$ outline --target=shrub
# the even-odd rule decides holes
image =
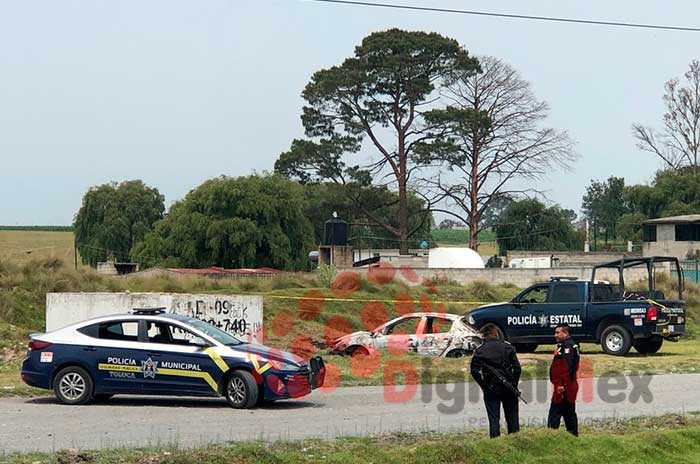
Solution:
[[[315,271],[316,276],[317,280],[319,286],[325,288],[331,288],[332,283],[337,273],[337,269],[333,265],[321,264]]]

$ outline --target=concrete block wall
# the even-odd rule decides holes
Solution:
[[[484,281],[494,285],[511,284],[522,289],[538,282],[546,281],[555,276],[575,277],[581,280],[590,280],[592,267],[588,266],[583,267],[566,267],[542,269],[520,269],[502,268],[468,269],[410,268],[418,276],[418,280],[413,282],[409,280],[400,272],[395,272],[396,279],[410,285],[421,285],[424,279],[436,279],[440,281],[453,281],[463,285],[478,281]],[[627,282],[646,279],[647,275],[645,268],[625,270],[625,278]],[[606,280],[616,284],[618,280],[617,270],[598,270],[596,280]],[[366,266],[362,268],[355,268],[339,269],[339,271],[359,272],[365,276],[369,270]]]

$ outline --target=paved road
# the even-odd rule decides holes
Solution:
[[[452,431],[485,427],[484,410],[473,384],[445,384],[419,387],[412,399],[401,403],[386,402],[384,387],[362,387],[342,388],[330,393],[316,391],[303,401],[285,401],[254,410],[232,410],[224,400],[209,399],[118,396],[105,403],[82,406],[66,406],[57,404],[53,398],[15,398],[0,400],[0,451],[52,451],[65,448],[91,449],[122,446],[161,446],[176,443],[180,446],[194,446],[209,443],[252,439],[279,440],[313,437],[330,438],[347,435],[377,434],[397,431],[412,432],[433,430]],[[583,389],[593,393],[588,402],[579,403],[579,420],[686,412],[700,410],[700,374],[679,374],[647,377],[596,379]],[[530,404],[521,406],[521,422],[533,425],[542,425],[548,409],[548,384],[544,381],[530,381],[521,385]]]

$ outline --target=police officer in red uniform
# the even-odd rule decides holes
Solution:
[[[575,409],[575,403],[578,390],[577,373],[579,365],[579,346],[570,337],[570,327],[564,323],[556,326],[554,335],[557,342],[552,363],[550,367],[550,380],[553,385],[553,394],[548,417],[548,428],[559,429],[561,418],[563,417],[567,431],[578,437],[578,421]]]

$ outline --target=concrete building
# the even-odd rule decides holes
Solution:
[[[515,260],[531,259],[535,258],[549,258],[552,263],[548,266],[543,267],[589,267],[600,264],[621,259],[624,257],[637,257],[640,253],[630,252],[594,252],[572,251],[540,251],[518,250],[507,251],[506,260],[508,265]]]
[[[674,256],[680,259],[687,259],[692,255],[700,252],[700,214],[687,215],[659,218],[643,222],[643,256]]]

